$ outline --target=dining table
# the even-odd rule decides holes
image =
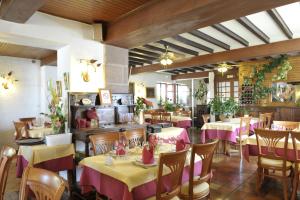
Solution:
[[[142,148],[140,147],[136,147],[129,149],[125,156],[117,156],[111,153],[89,157],[83,159],[79,164],[82,168],[82,172],[80,180],[80,184],[82,193],[86,193],[95,189],[100,194],[104,195],[113,200],[143,200],[152,196],[155,196],[156,192],[156,180],[158,171],[159,157],[160,153],[175,151],[175,145],[165,143],[157,145],[154,156],[155,160],[155,164],[150,166],[141,164],[136,164],[141,162]],[[183,173],[182,182],[187,182],[189,178],[190,151],[189,150],[187,157]],[[200,157],[196,157],[194,174],[200,175],[202,164]],[[164,169],[163,174],[163,180],[167,183],[170,178],[168,169]],[[111,158],[113,159],[111,163],[106,161]]]
[[[184,128],[173,127],[170,127],[166,128],[162,128],[161,132],[157,133],[154,134],[157,135],[158,138],[162,139],[164,143],[175,143],[177,139],[178,140],[181,139],[187,144],[191,143],[190,142],[189,136],[187,130]]]
[[[192,125],[192,118],[190,117],[178,115],[172,114],[171,116],[171,120],[172,124],[176,127],[185,128],[187,129],[191,127]],[[144,116],[146,121],[152,119],[152,115],[150,114],[145,114]]]
[[[204,124],[201,129],[201,134],[200,138],[202,143],[204,143],[209,139],[217,139],[226,141],[230,142],[235,143],[238,141],[236,139],[239,133],[240,127],[240,123],[241,119],[239,118],[232,118],[225,122],[222,121],[210,122]],[[252,118],[250,122],[250,131],[254,132],[254,129],[258,127],[258,118]]]
[[[258,156],[258,148],[257,144],[256,135],[251,135],[243,140],[242,142],[243,152],[243,156],[245,160],[250,161],[250,156]],[[295,157],[292,139],[291,137],[288,138],[287,155],[287,160],[292,161],[296,160],[295,159]],[[276,153],[281,156],[285,155],[284,154],[284,138],[280,140],[279,141],[276,146]],[[259,139],[260,142],[262,147],[262,152],[266,151],[267,149],[267,147],[262,139]],[[297,149],[300,149],[300,141],[298,141],[296,140]]]

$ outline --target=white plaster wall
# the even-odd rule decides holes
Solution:
[[[146,87],[154,87],[155,89],[155,95],[156,93],[156,83],[162,82],[171,83],[172,83],[171,76],[164,73],[158,73],[154,72],[152,73],[144,73],[133,75],[130,76],[129,81],[130,82],[134,82],[135,84],[135,98],[139,96],[139,97],[143,97],[146,98]],[[149,98],[148,100],[152,101],[154,103],[154,107],[157,107],[157,99],[155,98]],[[144,87],[141,86],[143,85]]]
[[[55,66],[41,66],[40,70],[41,78],[40,103],[40,108],[41,106],[40,112],[47,113],[49,113],[48,106],[48,105],[50,101],[50,93],[48,89],[48,81],[53,81],[51,82],[55,83],[57,79],[57,67]]]
[[[40,61],[36,61],[32,64],[32,60],[28,59],[17,58],[0,56],[0,73],[8,73],[9,71],[13,71],[14,75],[18,81],[15,85],[15,89],[8,91],[0,91],[0,146],[4,144],[13,144],[13,136],[14,130],[13,121],[17,120],[21,117],[25,117],[38,116],[40,112],[40,90],[41,86],[40,77]]]

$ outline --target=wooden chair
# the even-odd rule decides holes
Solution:
[[[27,128],[29,129],[31,125],[32,127],[33,125],[33,121],[37,120],[36,119],[36,117],[28,117],[26,118],[19,118],[20,121],[25,123]]]
[[[28,198],[29,189],[32,191],[35,196],[35,200],[60,200],[65,189],[65,184],[62,178],[55,173],[44,169],[29,167],[27,167],[23,173],[21,182],[19,200],[27,200]]]
[[[292,137],[294,153],[295,157],[294,162],[294,169],[293,186],[292,195],[291,199],[293,200],[296,199],[298,184],[299,184],[300,164],[299,166],[300,162],[299,153],[298,151],[300,150],[297,145],[297,142],[299,145],[300,141],[300,132],[291,132],[291,137]]]
[[[172,123],[171,118],[171,113],[161,113],[161,122],[168,123]]]
[[[265,114],[260,113],[258,119],[258,127],[256,127],[262,129],[266,128],[266,118]]]
[[[218,142],[218,140],[212,141],[214,142],[203,144],[193,144],[192,149],[190,164],[189,181],[190,182],[185,183],[181,188],[180,198],[183,199],[201,199],[205,197],[210,196],[210,182],[212,177],[212,173],[211,168],[213,156]],[[194,173],[194,167],[195,159],[196,155],[200,157],[202,160],[202,168],[200,176],[195,176]]]
[[[271,125],[273,113],[264,113],[266,120],[265,128],[266,128],[270,129],[271,127]]]
[[[139,145],[141,146],[144,141],[145,143],[145,131],[142,127],[141,129],[137,129],[129,130],[124,132],[125,136],[126,137],[129,148],[132,148]]]
[[[239,119],[241,119],[240,123],[239,134],[236,139],[237,139],[238,145],[239,145],[239,149],[241,160],[243,156],[242,151],[242,144],[243,140],[244,140],[249,136],[250,130],[250,123],[252,118],[250,117],[242,117]]]
[[[151,114],[151,119],[152,117],[151,122],[152,124],[156,124],[161,122],[161,113],[159,112],[155,112]]]
[[[284,199],[287,200],[288,198],[288,181],[289,177],[288,172],[291,172],[292,168],[292,163],[287,160],[287,151],[289,132],[287,131],[278,131],[262,129],[255,129],[256,138],[257,142],[258,150],[258,158],[257,181],[257,192],[258,192],[265,176],[282,180],[283,181]],[[284,143],[283,155],[279,155],[276,149],[281,141]],[[274,173],[269,173],[269,170],[273,171]],[[263,152],[262,148],[263,145],[265,147]],[[280,172],[276,174],[275,172]]]
[[[17,140],[23,138],[23,136],[28,137],[29,137],[28,135],[28,131],[25,123],[23,122],[12,122],[14,123],[15,131],[15,139]]]
[[[116,141],[119,141],[120,133],[121,132],[107,132],[109,133],[104,133],[92,135],[89,136],[89,138],[92,144],[92,147],[94,155],[98,155],[107,153],[113,150],[114,150],[114,146]]]
[[[203,114],[202,117],[204,123],[208,123],[210,118],[210,114]]]
[[[191,111],[181,111],[180,115],[186,117],[191,117]]]
[[[16,150],[13,148],[8,146],[4,146],[1,150],[0,155],[0,200],[4,200],[4,195],[7,181],[9,169],[12,161],[14,157],[16,154]]]
[[[276,127],[281,128],[284,130],[292,131],[293,130],[299,128],[300,123],[299,122],[285,121],[273,121],[273,125]]]
[[[166,153],[160,153],[158,172],[156,191],[156,196],[154,196],[150,198],[147,199],[150,200],[179,200],[178,195],[179,195],[182,181],[182,177],[187,151],[189,149],[184,149],[186,150],[176,152]],[[168,175],[170,179],[169,180],[167,185],[170,190],[166,192],[164,187],[166,184],[165,182],[164,184],[163,173],[166,170],[171,171]]]

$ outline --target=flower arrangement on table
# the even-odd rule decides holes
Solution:
[[[135,114],[138,115],[139,115],[141,111],[151,109],[149,108],[153,107],[153,103],[150,101],[146,99],[141,97],[137,97],[135,110]]]
[[[64,132],[65,128],[66,117],[63,111],[63,104],[61,101],[61,99],[58,94],[57,90],[53,87],[52,82],[49,83],[49,88],[51,99],[50,104],[49,102],[48,108],[50,112],[50,114],[42,113],[40,113],[50,118],[51,120],[51,127],[53,130],[55,134],[62,133]]]

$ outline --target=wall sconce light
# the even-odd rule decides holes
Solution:
[[[95,73],[99,67],[100,67],[102,63],[100,63],[96,60],[92,59],[90,60],[84,59],[80,59],[80,63],[85,66],[83,67],[86,68],[82,71],[81,75],[84,82],[89,82],[90,80],[90,74],[89,74],[91,70]]]
[[[11,70],[8,74],[4,74],[0,75],[0,84],[2,88],[3,89],[7,90],[12,88],[14,85],[14,83],[18,81],[19,80],[17,80],[12,76],[13,72]]]

